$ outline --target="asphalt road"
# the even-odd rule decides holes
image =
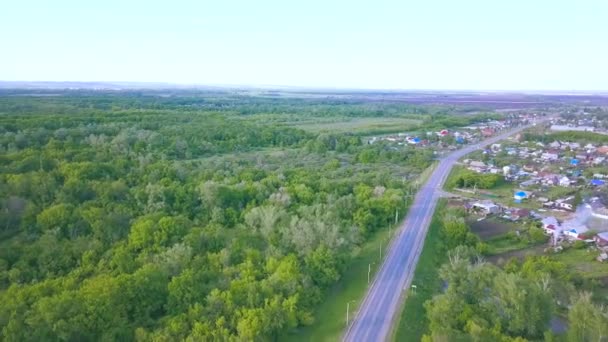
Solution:
[[[364,300],[351,324],[347,329],[343,337],[343,341],[361,342],[372,341],[384,341],[388,339],[391,327],[396,315],[405,290],[409,288],[422,247],[440,194],[440,190],[455,162],[465,155],[481,147],[494,143],[529,127],[525,126],[514,129],[488,139],[480,143],[467,146],[448,155],[441,160],[427,181],[419,190],[411,206],[402,226],[393,240],[388,254],[368,291]]]

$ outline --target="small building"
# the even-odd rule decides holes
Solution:
[[[546,217],[541,220],[542,226],[546,234],[551,235],[549,234],[554,234],[554,233],[559,227],[559,223],[555,217],[551,216],[550,217]]]
[[[469,164],[469,169],[478,172],[483,172],[487,170],[487,166],[484,162],[480,161],[471,161]]]
[[[608,232],[601,232],[603,233],[598,233],[594,238],[595,241],[598,246],[603,247],[608,246]]]
[[[555,202],[555,207],[562,209],[569,210],[571,210],[570,211],[574,209],[574,203],[573,205],[574,196],[569,196],[569,197],[561,199],[557,199]]]
[[[523,208],[515,208],[511,210],[511,219],[514,221],[521,220],[519,219],[524,219],[530,217],[530,210]]]
[[[605,146],[598,147],[596,150],[597,153],[602,154],[608,154],[608,145],[603,145]]]
[[[571,221],[566,221],[562,223],[563,234],[570,238],[575,239],[583,240],[587,238],[586,234],[589,230],[585,225],[581,223],[576,221],[570,220]]]
[[[541,159],[547,161],[556,161],[559,159],[559,155],[555,153],[552,153],[546,152],[542,154],[541,155]]]
[[[529,187],[534,185],[538,183],[537,182],[535,179],[532,179],[525,181],[521,183],[520,182],[520,186],[526,188],[524,187]]]
[[[562,176],[559,180],[559,185],[565,187],[567,187],[571,185],[571,180],[566,176]]]
[[[514,199],[517,201],[521,201],[530,197],[531,193],[526,191],[516,191],[514,194]]]
[[[561,147],[561,143],[558,141],[554,141],[549,144],[549,147],[556,149],[560,148]]]
[[[591,126],[580,126],[560,125],[552,125],[550,129],[553,131],[571,131],[588,132],[592,132],[596,129],[595,128]]]
[[[495,214],[501,212],[500,207],[491,201],[487,200],[483,200],[485,201],[480,201],[473,203],[472,207],[481,211],[486,214]]]

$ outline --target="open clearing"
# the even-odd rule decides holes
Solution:
[[[287,124],[305,130],[313,132],[329,132],[344,133],[348,132],[357,133],[371,133],[376,134],[398,132],[405,131],[413,129],[423,121],[405,118],[342,118],[316,118],[319,120],[285,122]]]

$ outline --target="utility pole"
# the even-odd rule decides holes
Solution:
[[[356,301],[352,300],[348,302],[347,301],[346,316],[346,325],[348,328],[349,322],[349,313],[350,303],[354,302]]]
[[[395,214],[395,226],[398,222],[398,209],[396,209]]]
[[[370,283],[371,267],[371,265],[374,263],[370,263],[368,266],[368,284]]]

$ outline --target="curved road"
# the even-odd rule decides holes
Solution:
[[[364,300],[353,321],[344,334],[343,341],[361,342],[366,341],[382,341],[387,340],[390,329],[401,302],[403,290],[409,288],[415,269],[439,196],[440,191],[454,163],[463,156],[483,146],[502,140],[530,126],[523,126],[498,135],[479,143],[465,147],[450,154],[441,160],[425,184],[419,190],[410,208],[406,218],[396,237],[394,238],[389,252],[366,295]]]

